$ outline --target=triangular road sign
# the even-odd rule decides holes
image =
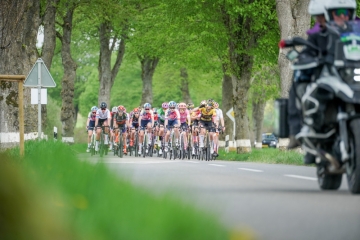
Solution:
[[[47,88],[56,87],[56,84],[46,66],[41,58],[39,58],[36,62],[28,75],[25,80],[24,85],[26,87],[38,87],[39,83],[40,80],[42,84],[40,84],[42,88]]]

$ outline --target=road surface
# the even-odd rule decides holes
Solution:
[[[315,173],[315,168],[311,167],[224,161],[175,160],[170,161],[155,157],[145,158],[125,157],[121,159],[111,153],[102,160],[115,172],[120,176],[157,194],[169,194],[199,208],[213,213],[227,226],[231,229],[251,229],[258,239],[270,240],[291,239],[325,239],[360,240],[360,195],[353,195],[348,191],[345,175],[341,187],[338,191],[323,191],[319,189]],[[81,154],[81,158],[87,158],[94,162],[99,161],[97,157],[91,157],[87,154]]]

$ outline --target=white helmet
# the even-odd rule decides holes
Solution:
[[[309,14],[314,16],[315,15],[321,15],[325,14],[325,10],[324,6],[325,2],[324,0],[311,0],[308,7],[308,12]]]
[[[325,17],[327,21],[332,21],[333,19],[333,17],[331,11],[337,9],[346,9],[351,11],[349,17],[350,20],[354,20],[356,16],[356,9],[357,7],[356,0],[326,0],[325,7]]]

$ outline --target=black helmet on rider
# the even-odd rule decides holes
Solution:
[[[107,108],[107,104],[104,102],[103,101],[100,105],[100,108],[103,109]]]

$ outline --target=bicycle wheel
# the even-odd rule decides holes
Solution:
[[[92,134],[90,144],[90,152],[91,156],[95,155],[95,136],[96,135]]]
[[[175,160],[177,157],[177,149],[175,141],[175,134],[173,134],[172,137],[171,145],[173,158]]]
[[[104,153],[104,135],[102,131],[100,135],[99,151],[100,157],[103,157]]]
[[[135,141],[134,145],[135,157],[138,157],[139,156],[138,151],[138,146],[139,148],[138,143],[139,141],[138,136],[138,132],[136,132],[135,135]]]
[[[123,132],[119,133],[119,138],[121,139],[119,139],[118,154],[121,159],[123,156],[123,138],[122,133]],[[121,128],[120,131],[122,131]]]
[[[206,158],[206,161],[210,161],[210,143],[209,134],[207,134],[206,139],[206,150],[205,154]]]
[[[143,158],[145,158],[147,146],[147,141],[148,143],[147,138],[147,134],[145,131],[144,135],[144,139],[143,143],[142,152]]]

